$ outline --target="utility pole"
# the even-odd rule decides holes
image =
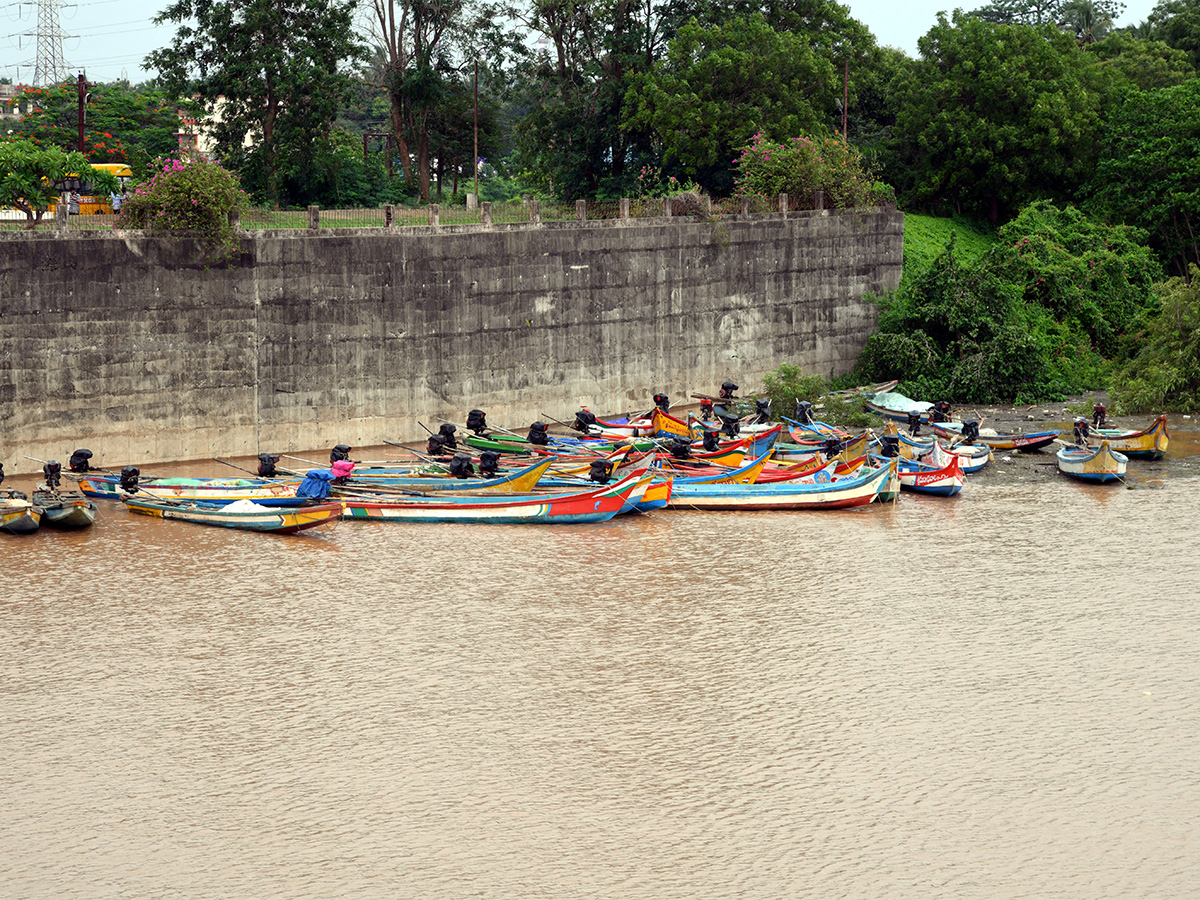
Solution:
[[[87,99],[90,95],[87,92],[88,85],[82,72],[78,74],[77,85],[78,107],[78,152],[84,153],[84,134],[85,112]]]
[[[479,164],[478,163],[479,156],[478,149],[478,58],[476,57],[474,64],[474,97],[473,101],[474,119],[474,155],[473,159],[474,177],[474,188],[475,202],[478,207],[479,202],[478,175]]]
[[[847,124],[848,112],[848,94],[849,64],[848,59],[845,63],[844,76],[844,97],[842,111],[842,131],[844,144],[848,144]]]

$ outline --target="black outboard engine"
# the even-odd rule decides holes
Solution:
[[[56,490],[61,482],[61,464],[53,459],[44,464],[43,469],[44,482],[50,490]]]
[[[1098,403],[1094,405],[1092,419],[1092,423],[1095,428],[1101,428],[1105,427],[1106,421],[1106,406],[1102,404]]]
[[[330,463],[341,461],[348,461],[351,450],[350,445],[340,444],[334,447],[330,453]]]
[[[672,457],[678,460],[686,460],[691,458],[691,442],[688,438],[674,437],[668,449]]]
[[[653,395],[653,401],[656,407],[664,413],[669,411],[670,405],[668,395],[661,393],[657,393]]]
[[[950,403],[944,400],[934,403],[930,411],[930,422],[946,422],[950,420],[952,408]]]
[[[444,436],[439,433],[437,434],[431,434],[427,442],[426,451],[427,455],[437,457],[444,455],[447,449]]]
[[[703,434],[703,444],[704,450],[711,452],[715,452],[719,450],[719,432],[705,428]]]
[[[273,478],[277,476],[276,464],[279,462],[280,456],[267,453],[263,453],[258,455],[259,463],[257,472],[260,478]]]
[[[720,399],[725,400],[735,399],[735,393],[738,389],[738,385],[730,381],[724,381],[718,395]]]
[[[891,435],[885,434],[880,437],[881,449],[881,455],[886,458],[897,458],[900,454],[900,439],[898,435]]]
[[[78,449],[74,451],[69,459],[68,465],[71,472],[80,473],[85,473],[90,469],[88,461],[93,457],[92,451],[85,449]]]
[[[813,403],[803,400],[797,400],[796,405],[796,420],[803,424],[813,424],[814,420],[813,413]]]
[[[960,433],[962,442],[969,444],[973,443],[978,440],[979,434],[980,424],[978,420],[970,419],[963,422]]]
[[[4,479],[3,463],[0,463],[0,484],[2,484]]]
[[[737,416],[726,413],[721,413],[720,417],[722,424],[721,432],[731,438],[736,437],[740,431],[740,425]]]
[[[479,468],[481,476],[490,478],[496,476],[498,469],[500,457],[500,453],[493,450],[481,452],[479,460]]]
[[[471,458],[465,454],[456,454],[451,460],[449,466],[449,472],[452,477],[463,479],[473,477],[475,473]]]
[[[440,426],[438,434],[442,439],[444,446],[448,449],[453,450],[457,449],[457,443],[455,438],[456,426],[449,423],[444,423]]]
[[[612,466],[607,460],[598,459],[591,462],[589,469],[589,480],[599,484],[606,484],[610,481],[612,472]]]
[[[478,435],[482,435],[487,431],[486,416],[485,412],[479,409],[472,409],[468,414],[466,422],[467,427]]]
[[[586,434],[589,433],[590,427],[597,424],[597,419],[595,415],[586,409],[578,411],[575,415],[575,419],[571,427],[576,430]]]
[[[907,414],[907,423],[911,436],[917,436],[920,434],[921,416],[919,412],[911,409]]]
[[[543,446],[550,444],[550,439],[547,433],[547,424],[541,421],[537,421],[531,424],[528,434],[528,442],[534,445]]]
[[[713,401],[710,399],[700,399],[701,415],[701,421],[711,421],[714,415],[713,410]]]
[[[1087,446],[1090,435],[1090,426],[1087,419],[1083,417],[1077,417],[1074,422],[1074,439],[1077,444]]]
[[[128,465],[121,470],[119,483],[121,488],[132,495],[138,491],[138,484],[140,475],[140,471],[136,466]]]
[[[831,459],[839,454],[844,448],[843,442],[836,438],[829,438],[822,445],[823,451],[826,459]]]
[[[756,423],[763,424],[770,422],[770,412],[771,400],[768,398],[759,398],[755,400],[756,412]]]

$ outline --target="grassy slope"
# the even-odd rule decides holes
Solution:
[[[956,251],[962,259],[971,259],[982,255],[997,239],[993,231],[965,220],[942,218],[906,213],[904,224],[904,248],[902,285],[925,271],[938,255],[942,253],[952,234],[956,234]]]

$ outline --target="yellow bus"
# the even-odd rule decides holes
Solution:
[[[98,194],[91,183],[73,175],[67,175],[55,185],[60,198],[74,190],[80,194],[79,214],[113,214],[110,196],[106,193]],[[132,179],[132,171],[126,163],[94,163],[91,168],[111,173],[115,178],[122,190]],[[53,215],[57,204],[52,202],[48,211]]]

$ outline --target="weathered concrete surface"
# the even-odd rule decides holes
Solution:
[[[131,233],[59,236],[15,233],[0,235],[0,457],[11,473],[22,455],[62,459],[83,445],[108,465],[303,450],[340,443],[362,446],[417,439],[441,417],[461,422],[470,407],[484,408],[491,422],[522,430],[543,413],[568,420],[581,404],[601,412],[646,408],[653,393],[713,392],[727,378],[750,390],[783,361],[826,375],[847,371],[874,325],[875,309],[862,295],[892,290],[901,276],[903,215],[893,212],[863,215],[806,213],[709,221],[667,220],[387,230],[270,232],[247,235],[232,268],[206,268],[190,242]]]

